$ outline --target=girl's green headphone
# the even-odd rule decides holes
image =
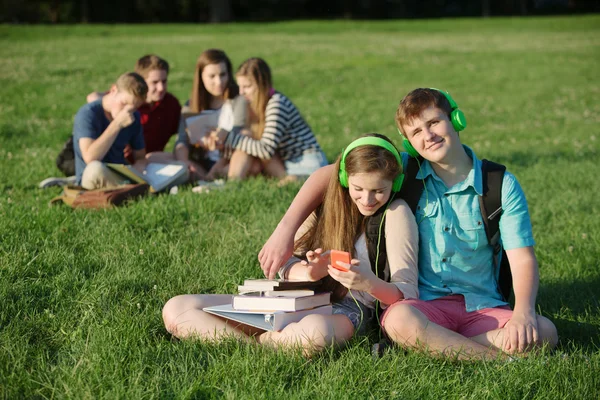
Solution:
[[[435,90],[443,94],[449,102],[451,107],[451,112],[449,116],[450,121],[454,129],[458,132],[462,131],[467,127],[467,123],[466,118],[463,112],[459,109],[457,104],[450,95],[450,94],[444,91],[434,88],[430,89]],[[402,133],[399,128],[398,131],[403,138],[403,146],[406,151],[410,156],[415,157],[419,157],[419,154],[414,148],[406,137]]]
[[[381,138],[370,136],[360,138],[350,143],[344,150],[340,163],[339,176],[339,180],[342,187],[347,188],[349,187],[348,176],[345,165],[345,158],[349,152],[357,147],[369,145],[382,147],[392,153],[401,167],[402,165],[402,161],[398,150],[389,142]],[[392,192],[397,192],[401,189],[405,174],[401,173],[393,179]]]

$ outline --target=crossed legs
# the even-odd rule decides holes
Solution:
[[[331,315],[327,316],[314,314],[304,317],[301,321],[287,325],[284,329],[278,332],[268,332],[240,323],[225,319],[203,311],[203,307],[227,304],[231,302],[231,295],[181,295],[170,299],[163,308],[163,319],[167,330],[174,336],[181,339],[190,338],[197,338],[217,341],[226,337],[231,336],[250,342],[256,340],[258,343],[279,348],[290,348],[300,346],[306,355],[312,354],[332,345],[341,345],[352,337],[354,330],[353,325],[345,315]]]

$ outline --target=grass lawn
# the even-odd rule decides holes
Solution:
[[[276,24],[76,26],[0,26],[0,398],[325,398],[598,399],[600,392],[600,188],[599,144],[600,140],[600,16],[560,18],[361,22],[293,22]],[[113,211],[79,211],[46,205],[59,189],[39,190],[36,185],[45,177],[59,174],[53,159],[70,133],[74,116],[89,91],[106,89],[120,73],[132,69],[137,57],[154,52],[170,61],[169,90],[183,102],[189,96],[196,57],[208,47],[224,48],[236,66],[249,56],[262,56],[272,65],[276,88],[291,97],[311,125],[331,161],[350,140],[365,132],[385,133],[400,143],[392,120],[400,98],[416,86],[447,88],[467,115],[470,127],[460,136],[478,155],[507,165],[520,181],[529,200],[541,277],[537,310],[555,322],[561,339],[557,350],[511,363],[455,362],[393,349],[374,362],[368,342],[356,340],[346,349],[328,352],[311,359],[229,341],[223,344],[172,341],[162,325],[161,308],[170,297],[181,293],[231,293],[244,278],[261,277],[256,255],[296,194],[299,184],[279,189],[274,182],[259,179],[227,186],[225,190],[201,195],[182,189],[176,196],[159,195]]]

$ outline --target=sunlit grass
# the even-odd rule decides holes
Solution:
[[[0,330],[0,396],[7,398],[411,398],[597,398],[600,391],[600,220],[598,151],[600,138],[600,69],[600,17],[362,22],[296,22],[272,24],[24,27],[0,26]],[[271,64],[277,88],[292,98],[313,128],[330,161],[348,141],[364,132],[382,132],[400,143],[392,118],[401,96],[417,86],[449,89],[466,114],[470,124],[460,137],[482,157],[506,164],[525,189],[534,227],[541,278],[537,309],[556,323],[561,341],[558,349],[512,363],[457,363],[393,349],[377,362],[370,359],[370,342],[357,340],[346,349],[327,352],[311,360],[230,341],[221,346],[195,342],[173,342],[162,326],[161,306],[177,293],[231,293],[243,279],[262,275],[255,257],[298,190],[297,183],[283,188],[262,179],[227,186],[225,190],[199,195],[183,189],[176,196],[158,195],[117,210],[96,212],[46,206],[59,189],[37,190],[38,181],[58,173],[53,160],[71,131],[73,118],[89,91],[106,88],[121,73],[131,69],[137,57],[152,51],[171,62],[170,89],[182,102],[189,96],[196,57],[209,46],[226,49],[236,67],[248,56],[261,56]]]

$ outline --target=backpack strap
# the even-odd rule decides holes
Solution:
[[[385,209],[388,207],[381,207],[375,214],[365,219],[365,234],[368,253],[372,271],[381,279],[385,281],[385,268],[387,260],[387,253],[385,231]],[[381,229],[381,239],[380,236],[380,227]]]
[[[512,276],[506,255],[502,248],[500,241],[499,221],[503,211],[501,200],[503,176],[506,170],[506,166],[484,159],[482,162],[482,171],[483,195],[479,197],[480,209],[488,241],[493,250],[493,260],[494,268],[499,271],[499,277],[498,284],[500,292],[505,300],[509,299],[512,288]],[[498,256],[502,251],[500,266],[497,261]]]
[[[365,224],[365,233],[370,263],[373,271],[380,279],[384,279],[384,273],[387,260],[387,254],[384,221],[385,217],[384,212],[387,207],[381,209],[372,216],[366,219]],[[423,184],[416,177],[423,159],[419,157],[419,160],[410,156],[404,174],[405,176],[401,190],[389,201],[392,201],[397,198],[401,198],[406,201],[414,214],[416,211],[419,200],[424,189]],[[379,240],[379,253],[377,250]],[[379,237],[381,228],[381,238]]]
[[[405,200],[414,214],[416,214],[417,205],[424,189],[423,183],[415,178],[420,169],[420,165],[423,161],[423,157],[416,158],[410,157],[408,161],[406,169],[404,172],[405,176],[402,187],[397,196]]]

